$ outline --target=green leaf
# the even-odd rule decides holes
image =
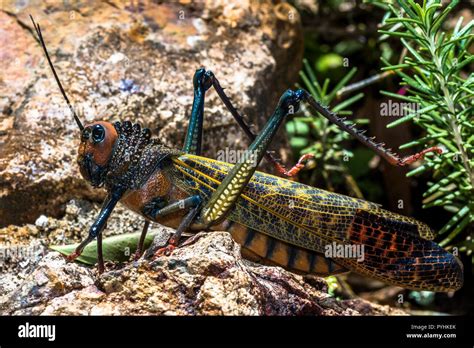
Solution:
[[[470,56],[461,62],[460,62],[452,67],[448,73],[449,75],[456,71],[458,71],[462,69],[465,66],[469,64],[474,61],[474,55]],[[472,91],[469,91],[469,93],[472,93]]]
[[[438,133],[440,134],[426,136],[408,143],[404,144],[400,146],[399,147],[400,150],[406,149],[411,147],[416,146],[422,145],[435,139],[448,136],[449,133],[448,132],[444,132],[442,133]]]
[[[432,3],[432,4],[428,6],[425,12],[425,16],[426,20],[427,23],[431,23],[433,20],[434,14],[438,8],[442,7],[442,4],[440,3]]]
[[[304,83],[308,86],[308,89],[312,89],[317,88],[315,89],[319,92],[318,93],[314,92],[313,96],[321,98],[321,86],[320,86],[316,77],[313,70],[306,59],[304,59],[303,62],[304,66],[309,77],[310,81]]]
[[[287,122],[286,127],[287,132],[292,136],[296,135],[303,136],[308,136],[310,130],[308,124],[304,122],[297,120],[294,120]]]
[[[326,78],[324,81],[321,94],[322,96],[326,96],[327,94],[327,90],[329,86],[330,80],[329,78]],[[327,98],[323,98],[325,99],[321,101],[325,103],[326,105],[328,102]]]
[[[457,223],[457,225],[454,229],[444,240],[439,243],[439,245],[443,247],[445,246],[455,238],[468,224],[473,222],[472,214],[469,214],[465,216],[464,217],[461,221]]]
[[[443,22],[445,18],[449,13],[459,2],[459,0],[452,0],[450,3],[438,17],[436,18],[431,27],[430,33],[435,34],[443,23]]]
[[[407,0],[413,10],[417,13],[418,17],[424,20],[424,12],[421,6],[417,3],[416,3],[412,0]]]
[[[444,43],[440,46],[442,48],[448,45],[450,45],[460,41],[468,38],[473,37],[474,34],[470,33],[458,37],[454,37],[452,38],[448,41]]]
[[[328,100],[332,100],[340,89],[343,87],[350,81],[357,71],[357,68],[354,67],[337,83],[333,90],[328,96]]]
[[[301,149],[307,147],[309,143],[309,141],[307,137],[294,136],[290,138],[290,146],[295,150]]]
[[[141,233],[140,231],[136,233],[123,234],[110,237],[103,240],[103,254],[104,260],[123,262],[128,260],[130,256],[135,252]],[[94,241],[87,245],[83,252],[76,260],[89,265],[94,265],[97,261],[97,242]],[[74,252],[78,244],[69,244],[71,245],[55,246],[50,246],[51,249],[59,252],[64,255],[68,256]],[[148,248],[157,232],[150,231],[147,235],[145,240],[144,247]]]
[[[435,165],[431,162],[427,162],[429,163],[426,163],[413,170],[412,170],[406,174],[406,177],[409,177],[420,174],[433,167]]]
[[[339,112],[343,109],[351,105],[357,101],[364,97],[364,93],[361,92],[345,100],[340,103],[335,107],[333,109],[334,112]]]
[[[400,7],[402,7],[406,14],[412,18],[413,19],[418,19],[418,17],[416,14],[409,6],[404,0],[397,0],[397,4],[398,3]]]
[[[433,91],[422,86],[415,80],[404,73],[399,71],[396,73],[403,77],[404,81],[412,87],[418,90],[419,91],[431,96],[435,96],[435,94]]]
[[[383,90],[379,92],[384,95],[402,100],[410,102],[419,102],[417,101],[419,100],[412,96],[408,96]]]
[[[416,39],[412,34],[404,32],[394,32],[383,30],[378,30],[378,32],[386,35],[398,37],[413,39]]]
[[[405,39],[401,38],[401,41],[403,44],[408,50],[418,61],[419,62],[423,64],[427,63],[424,58],[420,56],[418,52],[408,43]]]
[[[464,17],[462,16],[460,16],[457,22],[456,23],[456,24],[453,31],[453,35],[456,35],[458,33],[464,19]]]
[[[445,187],[451,182],[462,174],[462,172],[454,172],[440,180],[439,182],[431,186],[422,196],[426,197]]]
[[[405,63],[403,64],[392,65],[390,66],[384,67],[380,70],[385,71],[389,71],[396,70],[400,69],[407,68],[411,67],[411,64],[407,64]]]
[[[385,21],[385,23],[390,24],[394,24],[398,23],[407,22],[417,24],[423,24],[422,22],[417,19],[407,18],[399,17],[397,18],[390,18]]]
[[[418,115],[424,113],[426,113],[439,107],[437,106],[439,105],[431,105],[414,112],[388,124],[386,127],[388,128],[392,128],[400,124],[412,119]]]
[[[314,97],[319,98],[319,96],[317,92],[314,88],[313,85],[306,75],[303,71],[300,71],[299,74],[305,85],[305,86]]]

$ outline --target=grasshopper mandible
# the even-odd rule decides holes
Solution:
[[[212,72],[199,68],[193,78],[194,100],[183,150],[168,148],[152,137],[150,131],[128,121],[112,123],[101,121],[83,126],[67,97],[51,61],[39,26],[30,16],[39,40],[60,90],[68,105],[81,133],[81,141],[77,160],[82,176],[95,187],[104,187],[108,193],[102,208],[87,237],[68,258],[72,261],[79,256],[87,244],[97,238],[99,272],[104,270],[101,232],[118,201],[145,218],[145,223],[137,250],[137,258],[143,253],[143,242],[151,220],[176,229],[167,246],[158,250],[155,255],[169,254],[176,247],[184,231],[227,230],[241,246],[243,254],[250,258],[281,266],[298,273],[325,275],[351,271],[410,289],[447,292],[459,289],[463,283],[462,264],[456,257],[431,240],[435,236],[428,226],[414,219],[381,209],[377,204],[308,186],[279,177],[256,171],[257,164],[265,157],[272,162],[279,173],[288,176],[296,175],[309,155],[302,157],[295,167],[288,171],[274,159],[267,149],[286,116],[297,111],[301,102],[305,102],[316,111],[356,138],[392,164],[402,166],[420,159],[428,152],[442,153],[436,146],[402,159],[323,106],[304,90],[286,91],[260,134],[255,135],[235,108]],[[237,163],[233,165],[200,156],[201,152],[205,94],[212,86],[252,143]],[[326,246],[335,243],[342,246],[352,245],[363,246],[364,254],[362,263],[353,258],[325,257]]]

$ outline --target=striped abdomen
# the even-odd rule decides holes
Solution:
[[[242,253],[244,257],[263,264],[278,265],[296,273],[313,274],[324,276],[341,273],[347,270],[332,260],[318,253],[289,244],[276,239],[235,222],[231,222],[227,230],[231,233],[235,241],[242,246]]]

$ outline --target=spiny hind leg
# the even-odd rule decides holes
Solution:
[[[431,147],[423,150],[413,155],[402,158],[395,153],[393,153],[391,149],[386,148],[384,143],[379,143],[375,142],[374,137],[368,137],[364,135],[365,130],[357,130],[353,124],[346,122],[345,118],[339,116],[324,106],[317,100],[311,96],[308,92],[303,90],[303,95],[302,99],[312,107],[316,111],[343,130],[351,135],[385,159],[392,165],[404,166],[412,163],[420,159],[424,158],[425,154],[434,152],[439,155],[443,152],[439,147]]]

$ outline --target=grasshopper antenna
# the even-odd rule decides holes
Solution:
[[[81,132],[84,128],[67,96],[56,72],[51,60],[44,41],[39,24],[36,23],[30,14],[30,18],[32,22],[39,40],[54,76],[54,77],[63,96],[76,122]]]

